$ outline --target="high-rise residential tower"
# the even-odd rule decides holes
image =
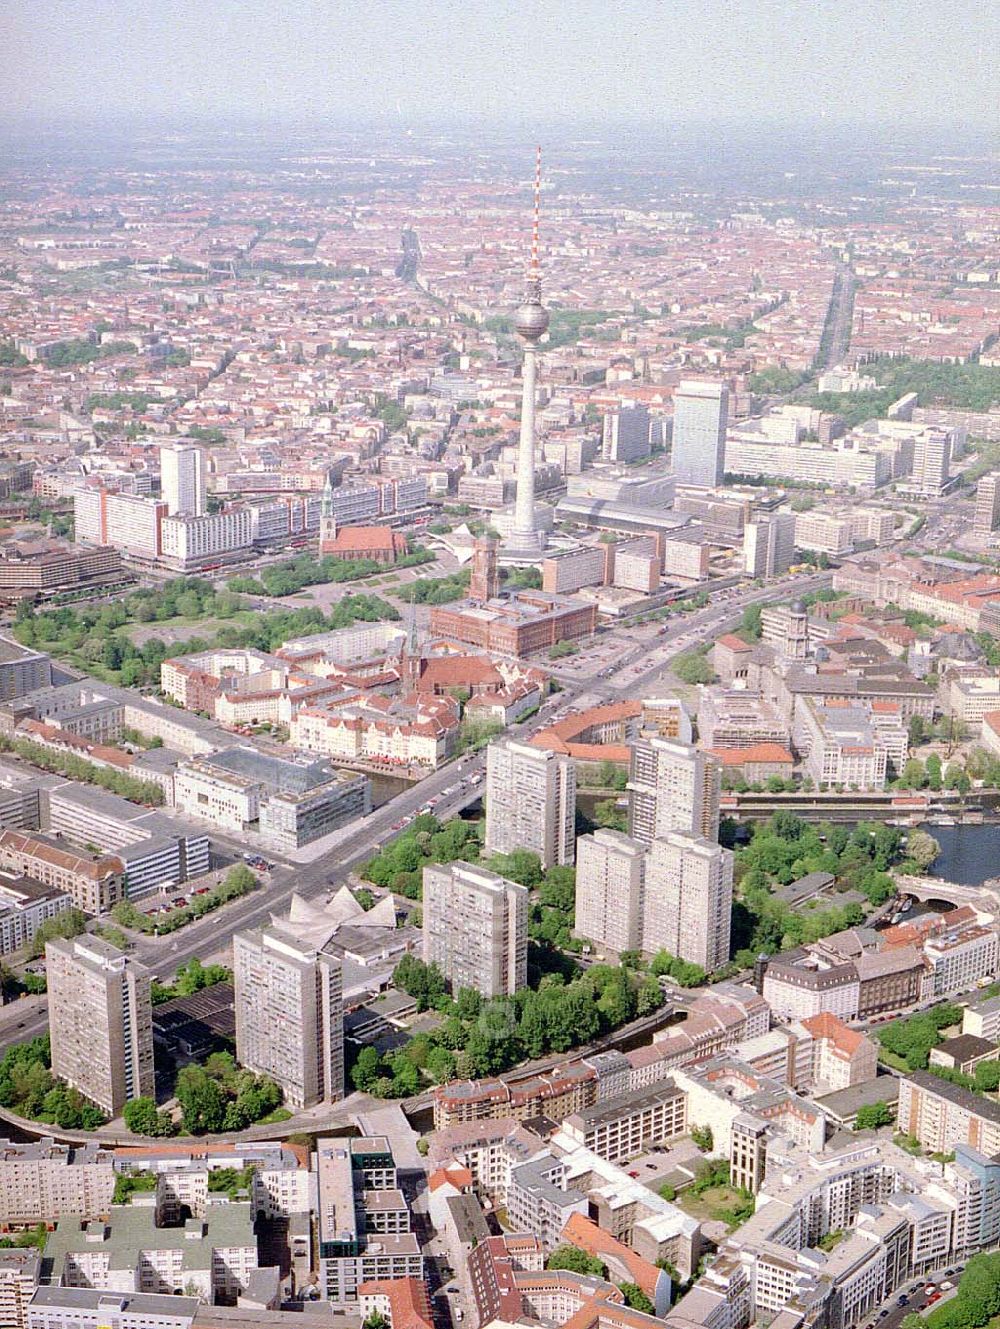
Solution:
[[[575,841],[576,779],[574,762],[566,756],[511,739],[500,739],[489,745],[487,755],[485,847],[491,852],[509,853],[516,849],[526,849],[538,854],[544,868],[573,863]]]
[[[485,868],[461,862],[426,866],[423,871],[423,961],[437,965],[454,991],[469,987],[487,997],[512,995],[527,982],[527,928],[528,892],[524,887]]]
[[[746,526],[744,536],[744,570],[747,575],[753,577],[775,577],[786,573],[795,560],[795,515],[791,513],[772,513],[760,515]]]
[[[237,933],[233,938],[237,1060],[246,1068],[271,1077],[280,1085],[287,1107],[302,1108],[343,1097],[344,1080],[342,973],[340,960],[295,937],[289,926]]]
[[[725,444],[728,419],[729,389],[724,383],[682,380],[675,391],[672,452],[672,469],[678,484],[711,488],[721,484],[724,476]]]
[[[729,961],[733,871],[733,854],[699,835],[687,835],[670,832],[653,841],[647,860],[644,886],[641,949],[650,954],[663,950],[677,957],[699,965],[710,973]]]
[[[995,472],[982,476],[978,483],[975,496],[975,510],[973,520],[973,533],[982,537],[987,537],[1000,526],[1000,473]]]
[[[629,778],[629,834],[645,845],[670,832],[700,835],[713,842],[718,839],[721,784],[721,768],[714,758],[689,744],[667,739],[641,737],[632,744]]]
[[[646,859],[646,847],[620,831],[599,828],[593,834],[581,836],[577,843],[575,918],[574,932],[615,956],[641,948],[642,906]]]
[[[111,1116],[118,1116],[130,1099],[155,1095],[150,985],[152,980],[148,970],[102,940],[89,936],[49,941],[45,947],[52,1071]]]
[[[625,464],[637,461],[651,454],[651,423],[648,408],[640,403],[636,403],[605,415],[603,423],[602,452],[604,460]]]
[[[182,441],[160,447],[161,493],[166,503],[169,515],[196,516],[204,514],[207,510],[206,497],[205,460],[203,448]]]
[[[514,556],[526,556],[540,551],[544,546],[544,532],[539,529],[535,511],[535,415],[536,393],[536,346],[549,327],[549,313],[542,303],[541,277],[539,263],[539,222],[541,151],[539,147],[536,152],[536,162],[532,246],[524,300],[514,313],[514,327],[524,346],[522,370],[522,396],[514,522],[506,545]]]

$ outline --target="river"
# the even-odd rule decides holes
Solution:
[[[926,824],[922,827],[941,845],[941,853],[928,870],[929,874],[958,884],[977,885],[989,878],[1000,876],[1000,823],[938,825]]]

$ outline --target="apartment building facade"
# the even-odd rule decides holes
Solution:
[[[45,949],[48,992],[52,1071],[112,1117],[118,1116],[128,1101],[143,1096],[155,1097],[150,986],[152,977],[147,969],[97,937],[48,941]]]
[[[425,964],[436,963],[455,992],[466,986],[487,997],[512,995],[527,984],[527,923],[528,893],[524,887],[482,867],[461,862],[425,866],[423,873],[423,934],[422,953]]]
[[[485,848],[492,853],[510,853],[517,849],[524,849],[537,853],[544,868],[572,864],[575,852],[576,774],[574,763],[568,757],[512,739],[501,739],[490,744],[487,751]]]

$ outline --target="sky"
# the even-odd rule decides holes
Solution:
[[[203,118],[352,123],[395,118],[403,125],[471,119],[498,125],[553,121],[678,123],[690,120],[772,122],[793,126],[814,121],[892,126],[919,123],[978,127],[994,137],[1000,122],[997,82],[990,71],[1000,46],[1000,5],[977,0],[1,0],[0,15],[5,115],[20,121],[177,122]]]

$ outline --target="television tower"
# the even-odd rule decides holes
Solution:
[[[535,512],[535,409],[536,387],[536,345],[549,327],[549,313],[542,303],[539,257],[539,226],[541,171],[541,146],[536,148],[536,162],[531,253],[526,282],[525,298],[514,314],[514,327],[524,346],[522,377],[522,395],[515,511],[509,542],[511,552],[528,554],[541,551],[544,545],[544,532],[538,530]]]

